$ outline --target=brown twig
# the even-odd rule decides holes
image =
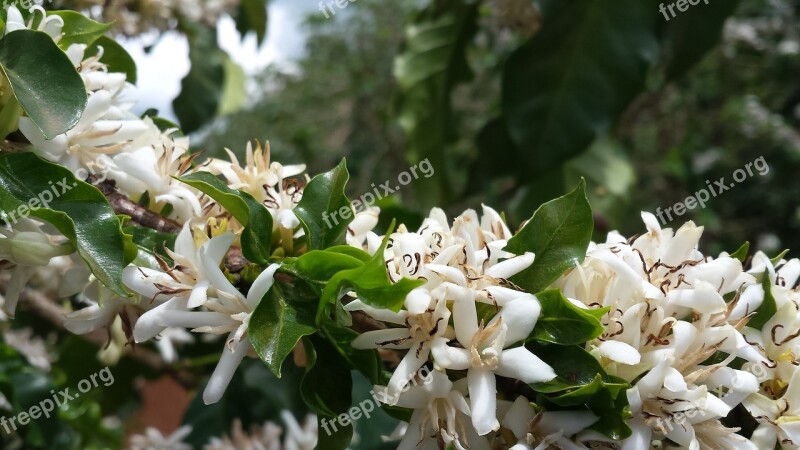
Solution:
[[[54,302],[45,294],[32,288],[25,288],[20,295],[20,307],[27,311],[31,312],[53,324],[61,330],[66,330],[64,326],[65,319],[63,311],[59,305]],[[184,370],[176,370],[170,365],[164,362],[158,353],[142,347],[127,346],[124,352],[127,356],[156,371],[169,373],[179,383],[185,387],[192,388],[197,387],[197,382],[191,374]],[[109,338],[107,331],[100,329],[79,336],[88,342],[100,348],[106,347]],[[8,281],[5,277],[0,280],[0,292],[7,292]]]
[[[180,224],[173,220],[162,216],[138,204],[116,190],[115,182],[112,180],[106,180],[96,185],[105,196],[116,213],[130,216],[132,221],[141,226],[165,233],[178,233],[182,228]]]

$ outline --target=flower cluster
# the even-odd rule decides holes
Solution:
[[[273,218],[277,240],[286,255],[294,253],[294,240],[304,232],[292,210],[302,197],[307,177],[293,178],[304,173],[305,165],[284,165],[270,161],[269,145],[247,146],[244,166],[229,149],[231,162],[212,158],[198,165],[188,150],[188,138],[178,137],[175,129],[160,130],[149,117],[141,118],[131,113],[133,88],[122,73],[112,72],[102,61],[103,48],[95,55],[87,56],[87,45],[73,43],[65,52],[81,75],[88,95],[88,104],[78,124],[63,135],[48,140],[28,117],[20,117],[19,128],[39,156],[62,165],[77,173],[91,173],[90,183],[110,183],[119,192],[153,213],[161,214],[181,227],[173,249],[144,265],[128,266],[122,279],[135,295],[121,298],[102,285],[75,254],[74,247],[50,227],[29,218],[12,221],[0,240],[0,258],[14,267],[3,301],[3,312],[13,317],[21,290],[36,272],[55,265],[66,266],[52,279],[62,280],[57,296],[65,298],[79,293],[84,307],[67,315],[65,326],[71,333],[84,334],[106,327],[123,331],[117,350],[132,340],[142,342],[155,338],[166,362],[176,360],[176,347],[194,341],[185,329],[217,335],[228,334],[221,361],[204,394],[208,404],[219,400],[241,359],[251,350],[247,334],[250,313],[269,288],[277,265],[265,269],[251,282],[245,295],[231,283],[220,266],[232,245],[239,249],[243,226],[213,200],[175,177],[203,171],[224,177],[230,187],[248,193],[265,206]],[[57,43],[63,36],[64,20],[37,7],[27,23],[15,6],[9,6],[6,33],[27,27],[47,32]]]
[[[308,415],[301,425],[289,411],[281,411],[281,418],[285,426],[285,430],[277,424],[268,421],[261,426],[253,426],[249,433],[244,430],[240,419],[234,419],[230,436],[213,437],[203,446],[203,450],[313,450],[317,444],[317,433],[316,416]],[[148,428],[145,433],[131,436],[130,441],[130,450],[187,450],[193,447],[182,442],[188,437],[192,430],[188,425],[177,430],[169,436],[165,436],[156,429]]]
[[[731,448],[742,449],[773,448],[777,441],[785,448],[796,448],[797,436],[781,426],[792,418],[791,404],[800,402],[800,398],[791,399],[790,383],[796,377],[796,341],[799,317],[796,292],[792,289],[800,273],[799,260],[772,262],[762,253],[755,254],[749,270],[745,271],[740,260],[725,253],[716,258],[702,255],[697,248],[703,229],[689,222],[676,231],[661,228],[653,215],[642,213],[647,233],[630,240],[612,232],[605,243],[591,245],[584,262],[556,283],[566,296],[584,308],[609,308],[603,319],[605,332],[586,346],[608,372],[633,384],[627,393],[632,415],[633,435],[622,443],[623,448]],[[723,421],[739,404],[745,406],[762,425],[750,441],[737,433],[738,429],[726,427]],[[780,311],[762,326],[754,327],[764,314],[759,308],[766,300],[764,286],[768,286]],[[596,443],[605,439],[595,433],[588,433],[582,439]]]
[[[391,244],[383,253],[391,280],[406,278],[425,280],[424,285],[411,291],[406,298],[404,308],[399,312],[371,307],[357,299],[344,306],[347,311],[360,311],[392,327],[361,334],[352,344],[358,348],[408,349],[385,388],[389,398],[397,398],[397,404],[416,409],[400,448],[407,448],[422,442],[454,444],[457,448],[489,448],[486,436],[500,429],[497,399],[497,375],[529,383],[549,381],[556,376],[553,370],[526,348],[518,345],[526,340],[536,324],[541,308],[535,296],[515,289],[508,278],[529,267],[534,261],[534,254],[513,255],[503,250],[512,233],[495,211],[484,205],[482,217],[470,209],[457,217],[451,226],[442,210],[434,209],[417,232],[410,232],[403,226],[391,236]],[[431,363],[437,371],[434,382],[429,386],[408,388],[407,383],[422,366]],[[466,377],[458,387],[445,375],[449,371],[466,371]],[[370,232],[366,237],[368,249],[374,250],[383,239]],[[482,311],[492,312],[490,320]]]

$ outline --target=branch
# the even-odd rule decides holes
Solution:
[[[130,216],[133,222],[142,226],[156,230],[161,232],[174,234],[179,232],[182,227],[179,223],[171,219],[164,217],[157,213],[153,212],[131,200],[126,196],[118,192],[114,180],[106,180],[96,185],[101,192],[106,196],[115,213]]]
[[[53,324],[60,330],[68,332],[64,327],[65,317],[62,309],[42,292],[31,288],[25,288],[20,295],[20,307],[35,314]],[[142,347],[126,346],[125,355],[156,371],[169,373],[179,383],[185,387],[190,388],[196,387],[197,383],[189,372],[175,369],[169,364],[165,363],[158,353]],[[106,347],[108,340],[108,333],[101,328],[92,332],[78,336],[100,348]],[[4,277],[0,281],[0,292],[7,293],[8,279]]]

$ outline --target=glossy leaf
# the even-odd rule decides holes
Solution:
[[[103,50],[103,54],[100,61],[108,66],[108,71],[124,73],[128,82],[134,84],[137,82],[137,68],[135,62],[128,52],[118,43],[112,39],[106,36],[100,36],[86,51],[86,56],[93,56],[97,54],[101,46]]]
[[[345,291],[354,290],[359,299],[369,305],[394,311],[399,311],[402,307],[408,293],[412,290],[423,285],[426,280],[415,280],[404,278],[394,283],[389,279],[384,260],[384,251],[388,243],[393,228],[392,224],[381,246],[370,260],[360,266],[340,271],[333,276],[326,285],[322,293],[319,309],[317,315],[317,324],[322,323],[328,305],[333,304]]]
[[[248,260],[260,264],[266,264],[267,259],[270,255],[273,221],[269,211],[248,193],[229,188],[226,184],[209,172],[196,172],[177,179],[201,191],[216,201],[229,212],[245,227],[240,238],[244,255]]]
[[[580,346],[561,346],[545,344],[532,346],[533,352],[554,369],[557,375],[556,379],[543,383],[532,384],[531,388],[540,393],[543,403],[555,405],[552,409],[577,410],[588,409],[599,418],[590,428],[614,439],[624,439],[632,433],[626,421],[631,417],[625,390],[630,389],[630,384],[619,378],[607,374],[597,360]]]
[[[59,16],[64,20],[63,34],[58,43],[59,47],[65,50],[74,44],[83,44],[89,46],[111,29],[113,23],[100,23],[89,18],[85,15],[78,12],[65,10],[66,11],[52,11],[47,13],[48,16]]]
[[[127,291],[121,281],[122,270],[125,266],[125,236],[121,229],[121,222],[101,192],[94,187],[76,178],[68,169],[44,160],[32,153],[0,154],[0,208],[15,219],[8,219],[12,224],[26,213],[50,223],[60,232],[69,239],[97,278],[118,295],[127,296]],[[47,202],[47,208],[42,208],[43,202]]]
[[[43,32],[27,30],[17,30],[6,35],[0,41],[0,65],[11,86],[16,98],[25,112],[48,140],[64,133],[76,125],[87,103],[87,96],[83,81],[66,55],[53,41],[51,37]]]
[[[258,355],[275,375],[280,378],[282,363],[295,347],[302,337],[313,334],[317,329],[314,319],[314,314],[317,307],[317,293],[307,287],[302,280],[296,280],[288,283],[276,283],[267,293],[260,302],[252,314],[249,325],[250,340]]]
[[[296,215],[304,227],[309,250],[319,250],[345,243],[347,227],[352,220],[352,207],[344,192],[349,176],[344,158],[337,167],[330,171],[316,176],[306,186],[301,200],[294,210]]]
[[[574,305],[557,289],[550,289],[536,294],[541,306],[541,314],[529,339],[564,345],[570,345],[581,344],[593,339],[602,334],[604,328],[599,319],[608,311],[608,308],[598,309],[583,309]]]
[[[538,292],[547,287],[566,271],[583,261],[593,230],[593,220],[591,208],[587,199],[585,189],[585,181],[581,180],[577,188],[569,194],[544,204],[535,212],[533,216],[515,236],[510,239],[505,250],[520,255],[526,252],[534,252],[535,259],[532,265],[520,273],[512,277],[512,281],[529,292]]]
[[[596,137],[607,131],[638,93],[642,92],[648,70],[655,59],[658,49],[655,31],[657,6],[640,0],[542,0],[542,28],[508,58],[502,81],[502,105],[508,130],[522,158],[518,163],[528,177],[552,169],[586,149]]]
[[[307,405],[317,414],[320,425],[318,435],[319,440],[316,447],[333,450],[345,450],[349,445],[353,435],[353,427],[351,423],[343,424],[334,420],[341,415],[348,417],[347,413],[351,406],[352,396],[352,381],[350,368],[347,363],[330,343],[318,337],[313,337],[304,341],[305,348],[308,361],[307,371],[301,385],[301,393]]]

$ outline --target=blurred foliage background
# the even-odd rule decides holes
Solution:
[[[248,139],[269,139],[276,159],[307,162],[312,173],[323,171],[345,156],[354,179],[349,192],[355,197],[428,157],[437,174],[397,193],[397,202],[384,202],[394,213],[402,202],[404,219],[426,213],[431,206],[444,205],[451,214],[485,202],[505,211],[512,225],[519,225],[540,203],[567,192],[583,175],[589,183],[600,238],[611,228],[631,235],[642,230],[639,212],[668,208],[723,176],[729,185],[734,171],[763,155],[770,167],[769,173],[752,177],[708,202],[705,209],[694,209],[666,225],[676,227],[689,218],[706,227],[706,252],[731,251],[746,240],[768,251],[799,247],[798,183],[800,106],[799,1],[783,0],[714,1],[688,9],[667,21],[654,0],[527,1],[523,0],[396,2],[360,0],[335,18],[327,19],[317,10],[309,15],[307,53],[290,72],[271,68],[257,77],[257,94],[242,110],[216,119],[199,133],[194,146],[217,156],[225,146],[240,152]]]
[[[242,157],[249,139],[269,140],[273,158],[284,163],[305,162],[311,174],[327,171],[345,156],[352,176],[347,193],[354,199],[428,158],[436,175],[416,180],[379,204],[386,222],[394,216],[414,228],[433,206],[441,206],[452,215],[485,203],[505,212],[512,228],[528,218],[539,205],[572,189],[583,176],[587,181],[599,240],[613,228],[629,236],[644,230],[638,212],[669,208],[723,176],[730,184],[733,172],[763,156],[770,169],[765,175],[756,174],[665,226],[677,227],[689,218],[706,227],[702,250],[707,253],[736,250],[745,240],[773,255],[783,248],[800,249],[800,79],[800,0],[709,0],[665,20],[657,0],[357,0],[328,20],[319,10],[311,11],[306,19],[307,45],[305,55],[290,66],[270,66],[249,81],[218,45],[214,19],[198,20],[192,2],[175,2],[176,10],[164,12],[165,3],[139,0],[100,9],[91,1],[60,1],[49,6],[88,8],[100,19],[116,19],[118,35],[177,31],[187,36],[192,66],[173,105],[183,131],[191,135],[193,149],[224,158],[226,146]],[[121,330],[112,330],[112,345],[98,351],[97,346],[52,330],[51,323],[23,313],[12,323],[15,330],[30,328],[38,336],[12,346],[0,341],[0,391],[13,402],[0,410],[27,408],[27,397],[71,385],[107,364],[114,365],[115,387],[91,393],[52,419],[21,430],[27,448],[117,448],[141,408],[142,400],[132,388],[163,374],[131,357],[120,360]],[[276,419],[282,407],[303,415],[302,401],[295,397],[297,376],[276,381],[259,361],[250,361],[238,371],[235,387],[219,404],[207,409],[196,396],[182,421],[197,430],[188,439],[199,448],[210,436],[228,433],[235,417],[248,426]],[[199,389],[219,356],[218,343],[199,342],[182,350],[185,359],[167,367],[167,373],[189,375],[184,391]],[[265,40],[269,5],[259,0],[225,1],[207,7],[235,18],[239,30]],[[380,434],[389,434],[396,423],[385,414],[359,431],[361,440],[353,448],[380,448]],[[30,366],[20,354],[20,347],[53,361],[52,366]],[[365,398],[370,386],[361,378],[354,387],[355,398]],[[0,444],[13,449],[3,435]]]

